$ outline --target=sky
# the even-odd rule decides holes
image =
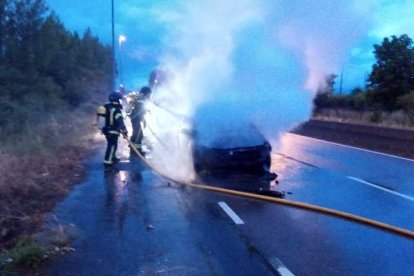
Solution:
[[[210,25],[226,25],[228,19],[225,15],[226,10],[231,12],[236,5],[245,12],[248,7],[250,14],[244,19],[252,21],[263,20],[267,28],[267,38],[273,40],[275,51],[281,49],[290,49],[292,57],[300,61],[298,71],[305,70],[306,74],[303,86],[309,89],[314,89],[322,75],[332,72],[338,74],[337,83],[339,87],[340,77],[342,72],[342,90],[347,93],[356,86],[362,86],[374,63],[373,44],[380,44],[385,36],[407,34],[414,38],[414,0],[368,0],[364,1],[350,0],[312,0],[246,1],[220,1],[194,1],[192,10],[186,10],[190,1],[178,0],[155,0],[151,1],[135,0],[114,0],[115,8],[115,28],[117,44],[117,59],[119,54],[118,40],[119,34],[128,37],[121,47],[122,73],[125,84],[131,88],[140,86],[147,76],[150,69],[158,65],[163,51],[168,43],[174,44],[173,30],[169,24],[193,24],[198,27],[204,24],[204,30],[207,32]],[[82,33],[88,27],[105,43],[111,44],[111,0],[82,1],[84,0],[46,0],[47,5],[54,10],[67,28]],[[192,12],[195,17],[188,16],[187,12]],[[165,41],[169,31],[170,41]],[[188,32],[192,26],[188,26],[188,30],[180,29]],[[198,16],[198,12],[207,16]],[[242,25],[242,21],[234,23]],[[199,9],[193,8],[198,5]]]
[[[373,44],[381,44],[384,37],[407,34],[414,39],[414,0],[231,0],[227,1],[209,0],[188,1],[184,0],[114,0],[115,6],[116,59],[121,77],[127,90],[137,89],[147,84],[149,73],[155,68],[161,68],[171,73],[173,77],[167,89],[161,90],[152,98],[169,110],[187,117],[198,118],[207,113],[223,125],[232,126],[236,122],[251,122],[264,133],[274,147],[278,147],[280,138],[276,133],[283,133],[309,118],[312,110],[312,100],[318,87],[324,85],[324,77],[328,74],[337,74],[336,91],[347,93],[357,86],[362,87],[374,61]],[[82,0],[45,0],[50,8],[56,12],[62,22],[68,29],[82,33],[87,27],[105,43],[111,45],[111,0],[86,1]],[[164,124],[157,130],[164,133],[167,128],[172,131],[163,138],[171,140],[171,134],[183,123],[159,111],[158,116]],[[217,124],[204,129],[212,136],[217,135]],[[120,44],[117,39],[123,34],[127,39]]]

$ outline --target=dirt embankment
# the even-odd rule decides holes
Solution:
[[[364,125],[318,120],[310,120],[290,131],[293,133],[329,141],[348,145],[372,150],[395,155],[412,159],[414,159],[414,130],[395,128],[389,128],[370,125]]]
[[[8,250],[13,247],[20,238],[30,236],[37,231],[42,224],[44,216],[53,210],[67,195],[72,190],[74,186],[80,183],[85,174],[85,169],[81,160],[93,152],[99,147],[103,145],[101,139],[90,138],[75,145],[61,147],[51,155],[40,156],[35,154],[28,154],[24,156],[17,156],[5,153],[0,151],[0,251]]]
[[[23,234],[29,235],[41,224],[44,213],[50,212],[60,200],[64,198],[71,189],[73,185],[81,179],[83,175],[83,171],[82,167],[79,163],[79,158],[82,154],[82,148],[68,147],[57,153],[56,159],[52,160],[34,156],[22,158],[16,158],[15,156],[4,154],[0,154],[0,173],[2,176],[2,180],[0,184],[0,208],[1,212],[0,221],[0,248],[8,248],[14,244],[16,238]]]

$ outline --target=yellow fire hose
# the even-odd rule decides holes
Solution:
[[[363,217],[348,213],[315,205],[295,201],[267,196],[233,190],[191,182],[183,182],[177,181],[162,173],[153,168],[136,148],[134,144],[125,136],[124,138],[128,143],[131,148],[148,167],[164,178],[173,182],[195,188],[207,190],[229,194],[271,202],[289,206],[317,212],[323,214],[333,216],[367,225],[385,231],[403,236],[410,239],[414,239],[414,232],[409,230]]]

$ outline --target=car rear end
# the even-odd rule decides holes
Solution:
[[[208,170],[209,171],[214,171],[227,170],[244,172],[255,173],[264,173],[270,169],[271,157],[270,158],[271,147],[268,142],[264,142],[263,144],[245,147],[227,148],[212,148],[200,145],[195,145],[194,150],[194,167],[197,173]]]

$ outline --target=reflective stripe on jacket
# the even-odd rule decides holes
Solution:
[[[106,113],[105,122],[105,128],[107,133],[114,134],[118,134],[121,132],[126,132],[126,128],[124,124],[121,108],[123,107],[118,103],[116,102],[106,103],[105,107],[108,112]]]

